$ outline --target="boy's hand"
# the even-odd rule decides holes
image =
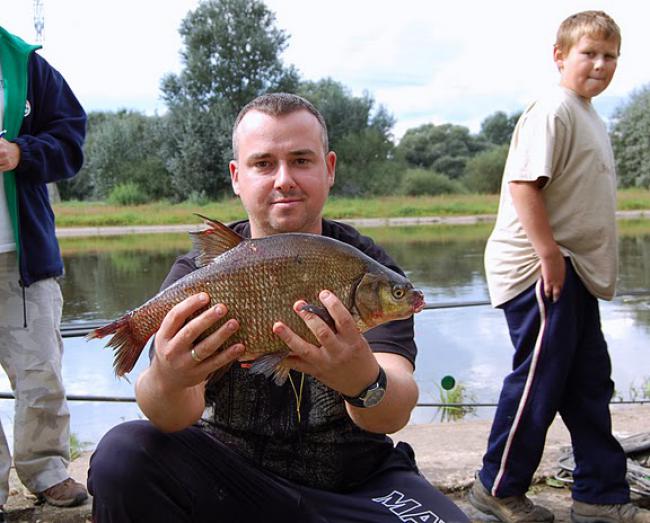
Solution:
[[[565,260],[560,250],[558,248],[555,253],[547,257],[541,259],[541,266],[543,290],[546,298],[556,302],[559,298],[564,284],[566,272]]]

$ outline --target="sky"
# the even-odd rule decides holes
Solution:
[[[267,7],[276,14],[276,25],[290,36],[282,60],[297,67],[303,79],[316,81],[328,76],[344,85],[354,95],[368,94],[397,118],[393,133],[397,141],[406,130],[426,123],[463,125],[478,133],[482,120],[497,111],[514,114],[559,79],[551,54],[558,25],[569,15],[585,9],[603,9],[615,19],[622,31],[622,51],[616,74],[607,91],[594,100],[595,107],[606,120],[637,90],[650,82],[650,63],[645,54],[650,46],[648,26],[650,3],[633,0],[548,0],[533,2],[525,0],[320,0],[265,0]],[[87,110],[133,109],[149,114],[163,114],[166,108],[160,97],[160,80],[166,73],[181,71],[180,51],[183,46],[177,29],[185,15],[199,4],[198,0],[43,0],[45,25],[42,53],[65,77]],[[33,0],[1,0],[1,25],[27,40],[34,41]]]

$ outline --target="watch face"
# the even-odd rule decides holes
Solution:
[[[363,401],[365,407],[370,408],[368,407],[373,407],[380,403],[383,398],[385,393],[385,389],[380,387],[376,388],[368,391]]]

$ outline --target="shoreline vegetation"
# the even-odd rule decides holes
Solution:
[[[230,198],[206,203],[188,201],[176,204],[165,202],[128,206],[111,205],[104,202],[88,202],[70,201],[53,204],[57,226],[61,229],[77,227],[121,227],[163,225],[183,225],[197,223],[201,221],[194,213],[198,213],[211,218],[226,222],[245,218],[245,212],[238,199]],[[498,207],[498,195],[472,194],[456,194],[450,195],[410,197],[404,196],[365,198],[331,197],[326,204],[324,213],[326,217],[339,220],[360,220],[363,228],[363,220],[375,219],[420,218],[444,218],[477,217],[495,215]],[[618,211],[635,211],[650,210],[650,190],[636,189],[622,189],[617,192]]]

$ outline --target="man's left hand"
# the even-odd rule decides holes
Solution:
[[[303,320],[321,345],[320,347],[313,345],[296,334],[286,325],[280,322],[274,323],[273,332],[281,338],[292,351],[286,361],[289,367],[312,376],[330,388],[348,396],[356,396],[377,378],[379,371],[379,365],[368,343],[359,330],[353,317],[343,304],[332,292],[325,290],[319,294],[319,299],[335,322],[336,332],[329,327],[319,316],[307,310],[301,310],[306,303],[300,300],[294,304],[294,310]]]
[[[0,172],[12,171],[16,168],[20,160],[20,149],[17,145],[2,138],[0,141]]]

